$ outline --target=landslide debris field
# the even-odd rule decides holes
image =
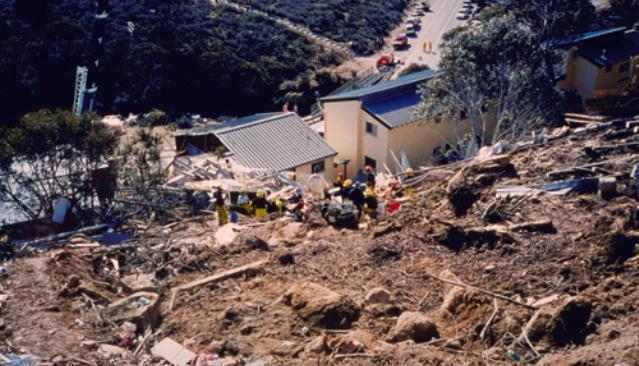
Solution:
[[[639,142],[631,127],[614,123],[569,131],[565,128],[541,139],[542,143],[507,147],[503,155],[480,154],[475,160],[425,170],[410,199],[399,211],[369,224],[367,230],[336,230],[314,215],[305,224],[279,220],[260,223],[243,218],[240,223],[244,229],[229,246],[216,245],[216,222],[212,216],[185,217],[175,223],[136,219],[129,223],[136,239],[118,246],[101,247],[80,236],[69,240],[68,246],[14,261],[0,280],[1,323],[0,352],[5,354],[35,354],[43,364],[86,365],[168,364],[161,341],[168,337],[184,348],[182,354],[200,354],[192,364],[229,365],[508,365],[515,363],[545,365],[639,365],[639,323],[637,195],[630,172],[639,159],[636,153]]]

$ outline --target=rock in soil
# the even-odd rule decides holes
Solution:
[[[423,314],[418,312],[408,312],[408,311],[401,314],[398,319],[396,325],[392,328],[387,337],[388,342],[399,342],[408,340],[412,340],[417,343],[426,342],[434,338],[439,336],[437,328],[434,322],[429,318]]]
[[[536,312],[526,326],[525,331],[531,341],[536,342],[544,341],[556,346],[564,346],[570,344],[583,344],[589,331],[588,324],[590,317],[592,305],[589,301],[578,297],[568,297],[557,307],[543,307]]]
[[[360,330],[356,330],[336,338],[329,343],[329,346],[334,353],[345,354],[362,353],[372,349],[375,339],[373,335],[365,331]]]
[[[291,306],[298,316],[304,320],[309,322],[316,326],[328,328],[342,329],[349,328],[351,324],[359,318],[360,314],[360,308],[347,296],[338,294],[338,293],[312,282],[302,282],[291,287],[283,296],[283,300],[285,304]]]
[[[251,251],[255,250],[259,250],[268,251],[269,249],[268,243],[253,233],[246,231],[239,234],[233,241],[229,246],[230,253],[239,253]]]

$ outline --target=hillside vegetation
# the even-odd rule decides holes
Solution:
[[[207,0],[110,0],[110,17],[104,38],[105,54],[101,61],[102,74],[99,79],[98,108],[100,113],[144,112],[156,107],[174,114],[192,112],[210,115],[238,115],[280,108],[286,94],[292,92],[301,101],[312,101],[312,89],[330,90],[334,81],[326,74],[316,75],[320,67],[336,64],[339,60],[334,56],[325,54],[305,38],[261,17],[240,14],[228,7],[213,7]],[[12,125],[25,113],[42,108],[71,108],[76,66],[88,64],[94,9],[92,0],[30,1],[27,7],[20,1],[0,0],[0,71],[0,98],[5,106],[2,125]],[[296,81],[281,88],[281,83],[289,80]],[[322,85],[317,85],[316,79],[322,77]]]
[[[290,0],[251,0],[247,2],[252,6],[274,15],[287,18],[296,23],[306,26],[315,32],[339,42],[352,42],[354,51],[364,54],[370,54],[379,47],[378,38],[381,42],[401,20],[405,9],[409,2],[408,0],[312,0],[308,1]]]

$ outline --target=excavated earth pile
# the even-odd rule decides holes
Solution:
[[[194,364],[211,365],[551,365],[639,365],[639,257],[638,190],[633,175],[633,164],[639,164],[639,137],[623,124],[555,131],[543,144],[518,144],[497,157],[484,150],[474,160],[423,170],[421,181],[399,211],[368,223],[368,229],[358,231],[284,221],[242,223],[243,231],[230,245],[222,246],[215,243],[216,224],[212,217],[196,217],[163,227],[153,223],[130,222],[136,240],[115,247],[68,247],[31,258],[17,259],[0,280],[2,294],[7,294],[0,308],[1,353],[35,353],[44,363],[62,365],[170,364],[160,351],[160,342],[168,337],[198,357]]]

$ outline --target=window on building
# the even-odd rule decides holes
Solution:
[[[612,65],[607,65],[605,69],[605,70],[607,73],[612,71]]]
[[[467,115],[466,111],[464,110],[460,110],[460,120],[462,120],[466,119]]]
[[[377,136],[377,126],[372,123],[368,122],[366,122],[366,133],[367,133],[373,136]]]
[[[325,171],[325,161],[319,161],[321,162],[313,163],[311,166],[311,172],[314,173],[320,173]]]
[[[619,67],[619,73],[625,73],[629,71],[630,67],[630,62],[628,62],[621,64]]]
[[[369,157],[365,156],[365,165],[369,165],[370,166],[374,169],[376,169],[377,165],[376,160]]]

